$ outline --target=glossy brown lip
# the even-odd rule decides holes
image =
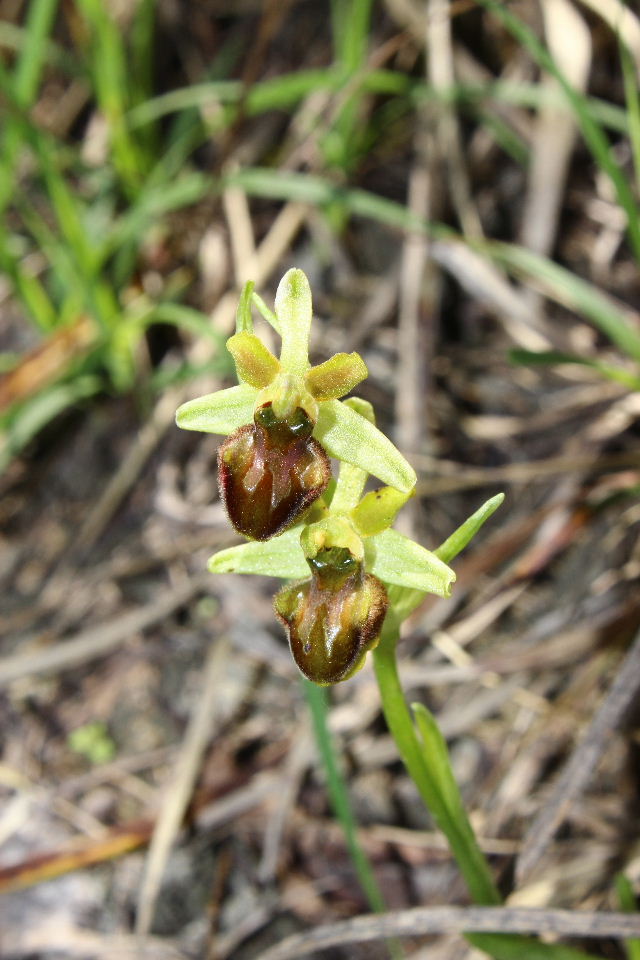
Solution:
[[[255,423],[242,426],[227,439],[218,450],[218,475],[220,495],[230,521],[238,532],[253,540],[266,540],[283,532],[298,520],[308,508],[325,491],[331,475],[329,459],[320,444],[310,436],[313,425],[299,408],[289,422],[265,416],[266,405],[256,412]]]

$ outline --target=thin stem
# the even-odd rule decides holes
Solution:
[[[338,764],[336,752],[328,724],[326,691],[321,687],[305,679],[302,684],[310,711],[317,745],[327,777],[327,787],[334,812],[342,827],[350,856],[360,883],[371,909],[377,913],[385,912],[386,906],[371,865],[357,836],[357,824],[351,805],[346,785]],[[404,955],[398,943],[389,941],[388,945],[389,951],[394,960],[400,960]]]

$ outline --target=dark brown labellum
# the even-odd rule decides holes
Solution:
[[[269,402],[255,411],[253,425],[249,424],[238,429],[221,446],[218,453],[218,469],[220,495],[230,520],[238,532],[253,540],[265,540],[278,535],[298,520],[307,509],[325,490],[331,476],[329,460],[321,445],[311,437],[313,423],[299,406],[289,418],[277,419]]]
[[[275,612],[287,630],[292,654],[298,667],[309,680],[325,685],[341,681],[352,675],[361,664],[365,655],[377,642],[387,608],[388,600],[385,587],[378,578],[364,572],[363,564],[345,548],[333,547],[319,551],[316,557],[308,561],[312,575],[311,579],[294,583],[280,590],[274,601]]]

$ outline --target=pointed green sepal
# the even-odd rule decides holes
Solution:
[[[219,551],[209,558],[207,565],[210,572],[221,573],[255,574],[269,576],[276,576],[286,579],[297,579],[309,576],[309,569],[300,545],[300,537],[302,526],[298,525],[279,536],[263,542],[255,541],[245,543]]]
[[[244,332],[253,333],[253,322],[251,312],[252,297],[255,285],[254,281],[247,281],[244,285],[240,296],[236,313],[236,333]]]
[[[504,501],[505,493],[500,493],[488,500],[473,514],[442,544],[434,551],[435,555],[447,564],[464,549],[486,521]]]
[[[455,572],[433,553],[393,529],[388,529],[365,542],[366,569],[385,582],[433,594],[442,597],[448,597],[456,577]]]
[[[387,437],[363,416],[341,401],[329,400],[321,405],[318,421],[314,433],[315,438],[323,445],[329,455],[357,466],[404,493],[410,493],[417,481],[415,471]]]
[[[194,399],[180,406],[176,414],[176,423],[180,428],[224,435],[234,432],[241,426],[252,422],[256,393],[255,389],[247,384],[240,385]]]
[[[369,537],[380,533],[391,526],[398,512],[414,494],[415,489],[408,494],[388,486],[369,492],[363,498],[351,512],[351,518],[358,533],[363,537]]]
[[[328,360],[308,371],[305,378],[308,389],[319,402],[343,397],[368,376],[368,371],[364,362],[358,353],[354,352],[350,354],[344,353],[336,354]]]
[[[276,377],[280,370],[280,363],[259,338],[253,334],[246,331],[241,331],[229,338],[226,345],[234,360],[239,380],[257,389],[261,389],[269,385]]]
[[[303,376],[308,370],[308,347],[312,316],[312,301],[309,283],[303,271],[293,268],[284,275],[278,287],[275,300],[275,310],[282,338],[281,365],[286,372],[298,376]]]

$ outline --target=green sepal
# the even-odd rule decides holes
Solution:
[[[280,370],[280,363],[259,338],[252,333],[242,331],[237,333],[228,339],[226,345],[234,360],[239,380],[257,389],[261,389],[269,385],[276,377]]]
[[[451,586],[456,578],[455,572],[433,553],[393,529],[388,529],[365,542],[366,570],[385,582],[413,589],[443,597],[449,597],[451,590]]]
[[[253,322],[251,312],[252,297],[255,285],[254,281],[247,281],[244,285],[240,296],[236,313],[236,333],[244,332],[253,333]]]
[[[369,537],[380,533],[391,526],[398,512],[404,505],[410,497],[414,495],[414,490],[407,494],[388,486],[367,493],[351,512],[351,519],[359,535],[363,537]]]
[[[486,521],[504,501],[505,493],[500,493],[489,499],[475,512],[442,544],[433,552],[441,560],[448,563],[460,553],[468,544]]]
[[[324,401],[343,397],[368,376],[368,370],[364,362],[358,353],[354,352],[350,354],[344,353],[336,354],[323,363],[311,368],[305,376],[306,383],[309,390],[318,401]]]
[[[314,437],[322,444],[329,455],[352,464],[377,477],[385,483],[405,493],[409,493],[416,484],[417,478],[414,470],[388,438],[363,416],[346,404],[338,400],[330,400],[321,404],[318,421],[314,430]]]
[[[256,389],[246,384],[241,384],[187,402],[179,407],[176,414],[176,423],[180,428],[224,435],[232,433],[240,427],[253,421],[253,414],[256,395]]]
[[[282,347],[280,359],[283,370],[295,376],[302,376],[308,371],[308,347],[312,317],[312,301],[309,283],[302,270],[291,268],[283,277],[278,286],[275,301],[275,311],[280,328]]]
[[[310,573],[305,557],[300,545],[300,537],[303,526],[297,525],[279,536],[266,541],[252,541],[222,550],[211,556],[206,564],[210,573],[225,573],[254,574],[280,577],[284,579],[297,579],[309,577]]]

